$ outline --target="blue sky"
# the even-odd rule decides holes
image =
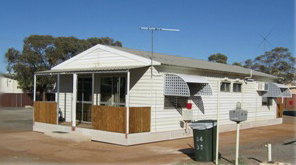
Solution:
[[[240,62],[261,55],[264,51],[263,45],[258,48],[259,43],[263,40],[258,33],[265,35],[272,31],[270,35],[267,39],[271,43],[272,47],[266,44],[266,50],[281,46],[289,48],[295,56],[295,33],[295,2],[291,0],[243,0],[239,1],[235,0],[183,0],[151,0],[147,1],[141,0],[108,0],[101,1],[99,0],[57,0],[37,1],[29,0],[23,1],[7,0],[0,2],[0,72],[6,72],[5,53],[9,47],[13,47],[22,50],[22,40],[32,34],[60,36],[73,36],[83,39],[90,37],[100,37],[107,36],[122,41],[124,47],[146,50],[150,50],[150,32],[138,30],[140,26],[146,26],[172,28],[180,28],[181,32],[155,32],[154,39],[154,51],[169,54],[207,60],[208,56],[214,53],[222,53],[227,55],[229,59],[227,63]]]

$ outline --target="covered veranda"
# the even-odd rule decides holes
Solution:
[[[128,135],[134,133],[150,132],[151,108],[149,107],[130,107],[130,70],[135,69],[140,67],[113,67],[111,68],[102,68],[67,70],[53,70],[38,72],[34,75],[34,123],[44,123],[59,126],[64,128],[66,127],[70,127],[72,131],[77,131],[77,128],[90,129],[94,130],[111,132],[124,134],[127,139]],[[36,88],[38,80],[44,76],[50,76],[55,77],[56,81],[54,85],[55,96],[55,101],[47,102],[36,100]]]

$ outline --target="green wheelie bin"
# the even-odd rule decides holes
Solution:
[[[214,161],[216,156],[216,141],[217,125],[217,121],[215,120],[201,120],[197,121],[193,121],[190,125],[190,126],[193,130],[194,147],[195,151],[195,160],[205,162],[210,161]]]

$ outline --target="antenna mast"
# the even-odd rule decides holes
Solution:
[[[151,62],[151,79],[153,75],[153,71],[152,73],[153,70],[152,68],[153,66],[153,32],[156,31],[180,31],[180,29],[174,29],[164,28],[148,27],[140,27],[140,30],[150,30],[151,32],[151,58],[150,56]]]

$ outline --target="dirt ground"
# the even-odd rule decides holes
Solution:
[[[154,143],[132,146],[128,147],[97,142],[76,142],[53,139],[41,133],[32,132],[32,125],[29,120],[32,116],[32,110],[2,110],[1,114],[0,133],[0,164],[172,164],[176,165],[195,164],[214,164],[212,163],[202,163],[194,161],[193,138],[188,138]],[[267,151],[264,145],[268,143],[272,144],[273,157],[274,161],[286,162],[287,163],[296,164],[295,157],[296,145],[295,128],[296,118],[285,116],[283,124],[279,125],[256,128],[245,130],[241,130],[240,135],[240,164],[259,164],[259,162],[267,160]],[[232,164],[235,157],[235,132],[220,133],[220,151],[222,158],[219,163],[222,164]]]

